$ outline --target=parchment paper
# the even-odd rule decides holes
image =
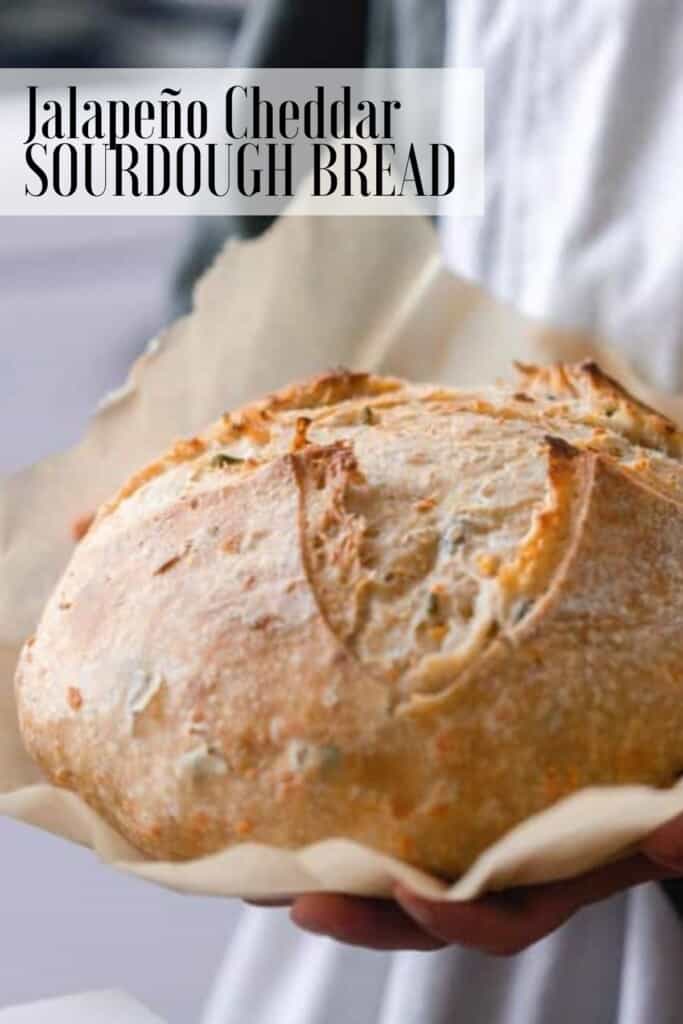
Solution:
[[[341,837],[290,852],[245,842],[206,859],[174,864],[148,861],[73,794],[45,784],[23,751],[17,728],[12,675],[21,644],[34,628],[46,599],[73,549],[69,526],[116,490],[125,477],[179,436],[190,435],[232,406],[305,375],[339,365],[464,386],[510,377],[512,359],[535,361],[593,356],[647,400],[658,401],[614,355],[587,338],[530,321],[474,286],[449,274],[442,264],[436,234],[429,223],[415,217],[311,218],[301,216],[282,219],[257,241],[229,244],[196,289],[194,314],[170,327],[133,367],[127,386],[105,401],[80,445],[7,480],[0,488],[0,812],[92,847],[101,858],[146,879],[183,891],[230,896],[273,897],[320,889],[370,895],[388,895],[393,880],[401,879],[425,895],[466,900],[488,889],[568,877],[621,854],[659,824],[683,810],[683,786],[662,792],[636,786],[582,791],[523,823],[486,852],[463,878],[450,888],[437,879]],[[683,412],[680,398],[657,402],[675,416]]]

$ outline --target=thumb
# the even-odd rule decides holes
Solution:
[[[658,828],[645,839],[642,845],[642,850],[649,859],[683,876],[683,813]]]

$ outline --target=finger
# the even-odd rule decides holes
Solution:
[[[425,933],[422,928],[392,901],[370,899],[340,895],[312,894],[297,899],[290,913],[291,920],[304,930],[326,935],[344,943],[380,950],[410,949],[415,950],[434,950],[444,946],[443,940]]]
[[[610,897],[618,892],[647,882],[658,881],[671,876],[671,870],[665,866],[654,862],[642,852],[624,859],[603,866],[569,880],[550,884],[539,888],[560,890],[576,903],[576,908],[603,900]]]
[[[553,926],[558,926],[563,920],[560,907],[553,907],[552,922],[549,907],[542,908],[538,902],[530,912],[525,892],[517,891],[485,896],[474,901],[458,903],[440,903],[421,899],[399,885],[396,890],[396,898],[405,911],[427,932],[449,944],[456,944],[498,955],[512,955],[529,945]],[[572,911],[566,908],[564,920]]]
[[[244,902],[251,906],[259,908],[271,908],[288,907],[292,905],[293,899],[266,899],[262,900],[252,899],[245,899]]]
[[[677,874],[683,874],[683,815],[679,815],[656,830],[646,838],[642,845],[643,852],[654,861],[671,869]]]
[[[516,889],[463,903],[438,902],[421,899],[401,885],[396,888],[396,898],[405,911],[429,933],[449,943],[458,943],[498,955],[509,955],[519,952],[559,927],[581,907],[605,898],[633,885],[663,877],[663,869],[651,863],[643,856],[637,856],[579,876],[572,880]]]

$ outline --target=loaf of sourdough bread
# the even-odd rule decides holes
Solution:
[[[517,823],[582,787],[639,782],[668,787],[683,767],[683,437],[672,423],[628,395],[594,364],[520,367],[518,385],[466,392],[341,371],[284,390],[231,414],[138,473],[98,512],[22,654],[15,682],[20,722],[27,748],[54,783],[75,790],[138,848],[155,858],[190,859],[248,839],[290,848],[335,835],[352,838],[449,878],[461,873],[480,852]]]

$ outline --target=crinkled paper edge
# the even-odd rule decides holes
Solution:
[[[401,882],[423,897],[457,901],[472,899],[488,891],[536,884],[571,877],[629,853],[645,835],[683,811],[683,782],[668,790],[632,786],[585,789],[563,800],[547,810],[526,820],[483,853],[466,874],[452,884],[346,838],[333,838],[291,851],[255,843],[242,843],[211,856],[183,862],[149,861],[72,793],[43,783],[0,796],[0,812],[92,848],[104,862],[144,879],[181,892],[229,897],[273,899],[313,892],[336,892],[375,897],[390,896],[395,883]]]

